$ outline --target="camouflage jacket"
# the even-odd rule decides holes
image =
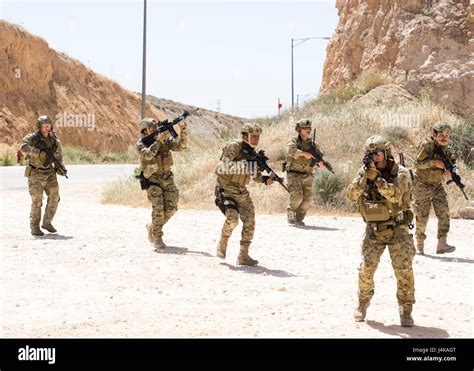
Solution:
[[[40,147],[46,145],[62,165],[62,148],[59,140],[53,132],[50,132],[47,138],[43,138],[39,130],[25,136],[20,143],[19,148],[26,156],[26,158],[31,166],[42,169],[52,169],[52,164],[47,159],[46,151],[41,151]]]
[[[356,178],[352,181],[347,190],[347,194],[348,198],[359,203],[359,208],[361,213],[368,202],[375,200],[379,200],[385,203],[390,211],[391,215],[390,219],[394,221],[400,211],[406,211],[410,210],[411,200],[411,190],[412,186],[408,170],[404,167],[396,163],[392,160],[390,165],[385,170],[381,172],[381,176],[370,184],[365,176],[365,172],[364,167],[361,167]]]
[[[307,140],[303,140],[298,134],[298,136],[290,138],[287,143],[287,161],[285,170],[289,172],[298,172],[303,173],[312,174],[313,168],[310,164],[311,164],[312,159],[307,159],[301,156],[297,156],[297,153],[302,151],[305,152],[311,151],[312,141],[309,137]]]
[[[262,175],[256,164],[256,162],[251,160],[249,156],[244,152],[243,141],[242,139],[230,141],[224,148],[219,163],[216,169],[217,181],[219,185],[240,188],[244,187],[249,184],[250,180],[252,179],[257,182],[262,182]]]
[[[147,147],[139,140],[136,145],[137,150],[139,153],[141,169],[145,178],[158,177],[170,171],[173,164],[173,160],[171,151],[181,151],[187,149],[187,133],[186,129],[182,129],[180,133],[179,137],[170,139],[160,140],[160,138],[149,147]]]
[[[443,179],[444,170],[436,167],[434,163],[435,160],[441,160],[440,156],[434,153],[436,144],[435,140],[432,136],[431,138],[423,140],[419,146],[415,163],[415,174],[417,178],[426,183],[437,184],[441,183]],[[439,146],[446,156],[451,162],[455,162],[455,158],[446,146]]]

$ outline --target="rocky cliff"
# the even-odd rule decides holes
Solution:
[[[417,95],[424,88],[428,89],[435,101],[443,103],[461,112],[473,112],[474,102],[474,7],[467,0],[336,0],[339,18],[339,22],[335,32],[328,46],[321,90],[325,91],[345,82],[355,80],[364,70],[375,69],[384,71],[390,75],[395,83],[405,88],[411,93]]]

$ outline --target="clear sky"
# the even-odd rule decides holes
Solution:
[[[277,100],[281,99],[284,108],[291,107],[291,38],[302,38],[318,36],[331,36],[337,24],[338,18],[334,0],[293,2],[287,1],[148,1],[147,93],[160,97],[215,110],[219,105],[222,112],[250,118],[276,114]],[[79,2],[57,1],[21,1],[1,0],[0,18],[22,26],[28,31],[45,39],[51,47],[80,61],[96,72],[113,79],[132,91],[141,91],[141,77],[143,1],[85,1]],[[310,40],[294,48],[295,95],[316,94],[320,87],[327,40]]]

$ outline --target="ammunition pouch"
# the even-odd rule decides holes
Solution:
[[[394,233],[394,231],[395,223],[370,223],[373,233],[376,238],[388,239],[392,237]]]
[[[360,203],[360,212],[365,222],[380,222],[389,221],[393,216],[393,210],[388,206],[386,201],[382,200],[378,201],[372,200],[367,200],[363,199]]]
[[[223,189],[216,186],[215,191],[215,203],[216,205],[221,211],[225,216],[226,209],[234,209],[238,211],[238,207],[237,204],[233,198],[227,197],[224,196]]]
[[[31,166],[27,165],[25,168],[24,176],[27,177],[29,177],[31,172]]]

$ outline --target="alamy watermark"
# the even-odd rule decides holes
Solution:
[[[216,170],[217,174],[224,175],[249,175],[254,177],[258,174],[258,169],[256,161],[248,161],[244,160],[238,161],[232,161],[225,159],[220,162]]]
[[[63,128],[87,128],[88,131],[94,131],[96,127],[95,113],[78,113],[60,112],[55,117],[55,126]]]
[[[381,121],[381,128],[391,128],[398,127],[411,130],[413,132],[418,132],[421,128],[421,114],[401,114],[393,113],[389,112],[381,115],[380,117]]]
[[[31,347],[27,344],[26,346],[18,349],[18,361],[45,361],[49,364],[55,364],[55,348],[41,348]]]

